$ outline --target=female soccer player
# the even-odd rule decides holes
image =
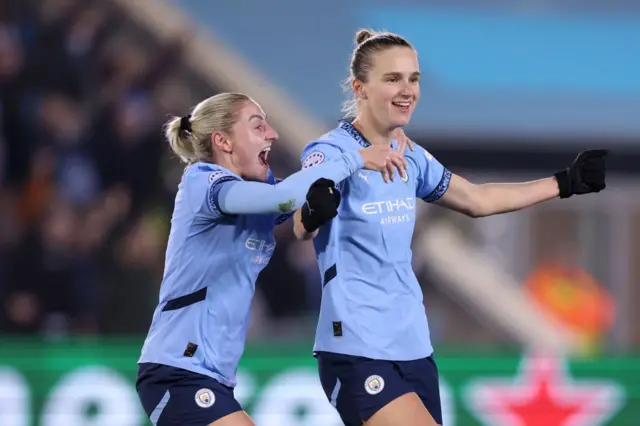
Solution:
[[[296,212],[294,228],[297,238],[313,238],[323,279],[323,294],[314,350],[318,360],[320,379],[328,399],[336,408],[345,424],[375,426],[442,424],[438,377],[420,286],[412,270],[410,245],[415,221],[416,199],[438,204],[473,217],[487,216],[514,211],[554,198],[602,191],[605,187],[604,151],[588,151],[581,154],[569,168],[549,178],[525,183],[475,185],[449,171],[423,148],[416,146],[414,151],[404,153],[409,164],[408,175],[384,186],[378,173],[366,171],[355,173],[338,185],[342,195],[338,216],[319,230],[305,225]],[[357,35],[351,62],[351,87],[354,93],[355,118],[352,122],[342,121],[337,128],[306,146],[302,156],[303,168],[322,165],[324,161],[364,147],[393,145],[392,132],[408,123],[420,96],[419,84],[420,73],[416,51],[405,39],[393,33],[374,33],[362,30]]]
[[[259,105],[243,94],[222,93],[203,101],[186,117],[172,119],[166,126],[166,135],[173,150],[187,165],[177,192],[166,256],[166,263],[159,301],[139,361],[137,388],[143,407],[154,425],[221,426],[244,426],[253,424],[234,397],[235,375],[244,345],[250,306],[259,272],[268,264],[275,246],[273,231],[276,224],[305,203],[304,223],[311,228],[319,226],[337,214],[339,195],[334,188],[334,184],[363,169],[389,172],[394,166],[401,174],[406,165],[401,154],[386,146],[373,147],[340,155],[336,161],[320,165],[316,168],[299,172],[277,183],[270,172],[268,161],[269,151],[277,136]]]

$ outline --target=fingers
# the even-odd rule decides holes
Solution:
[[[576,162],[600,161],[605,161],[608,154],[608,150],[601,149],[599,150],[589,150],[581,152],[578,156]]]
[[[388,159],[385,165],[386,170],[388,175],[389,176],[391,181],[394,181],[395,177],[395,168],[396,168],[392,158],[390,159]]]
[[[382,169],[384,170],[381,170],[382,177],[384,182],[387,183],[389,182],[388,170],[386,169]]]
[[[394,169],[398,169],[397,170],[402,179],[406,179],[407,173],[406,175],[406,170],[408,167],[406,163],[403,158],[395,158],[390,160],[388,164]]]
[[[395,180],[395,176],[396,170],[400,176],[404,179],[406,179],[406,171],[408,168],[408,163],[401,154],[395,151],[391,151],[387,157],[385,161],[385,165],[381,171],[382,172],[383,180],[386,182]]]
[[[399,140],[398,139],[397,148],[398,152],[399,152],[404,155],[404,152],[407,147],[412,151],[416,150],[415,149],[414,143],[409,138],[405,137]]]
[[[588,192],[600,192],[606,188],[606,162],[605,158],[607,154],[607,150],[592,150],[581,153],[582,161],[579,162],[580,171],[580,175],[584,185],[591,190]]]
[[[406,171],[408,168],[408,163],[403,154],[389,147],[381,147],[369,147],[363,150],[362,151],[365,161],[365,169],[379,171],[381,174],[385,182],[394,181],[396,172],[404,179],[406,179]]]
[[[310,189],[314,188],[323,187],[333,187],[335,186],[335,182],[329,179],[324,178],[320,178],[314,182],[310,188]]]
[[[392,169],[397,169],[400,176],[404,179],[406,178],[406,171],[408,168],[408,164],[404,156],[398,155],[393,155],[388,158],[387,163],[387,167]]]
[[[397,128],[395,132],[395,138],[398,144],[399,152],[404,153],[405,148],[408,147],[412,151],[416,150],[415,149],[413,141],[407,137],[402,128]]]

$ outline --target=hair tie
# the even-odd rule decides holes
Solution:
[[[183,131],[192,132],[192,128],[190,120],[191,116],[191,114],[181,118],[180,123],[180,130]]]

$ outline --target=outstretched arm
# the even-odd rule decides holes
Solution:
[[[481,217],[516,211],[558,197],[559,193],[558,183],[555,177],[534,181],[518,183],[502,183],[474,184],[459,176],[452,175],[447,192],[435,203],[471,217]]]
[[[555,173],[553,177],[539,180],[520,183],[492,183],[476,185],[469,182],[460,176],[452,175],[448,188],[436,203],[465,214],[471,217],[481,217],[517,211],[557,197],[567,198],[575,194],[582,194],[599,192],[605,188],[605,161],[606,151],[598,150],[582,152],[568,169]]]
[[[364,160],[360,152],[355,151],[342,154],[333,161],[326,162],[319,166],[302,170],[295,173],[276,185],[257,182],[235,181],[226,182],[220,189],[217,198],[218,207],[221,212],[227,214],[255,214],[290,213],[301,207],[305,200],[306,193],[314,182],[324,177],[335,182],[340,182],[359,169],[364,168]]]

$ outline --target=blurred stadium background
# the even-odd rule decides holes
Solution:
[[[146,424],[133,387],[137,357],[157,299],[173,197],[182,167],[168,150],[159,130],[169,114],[184,115],[194,103],[219,91],[239,90],[261,102],[282,138],[271,157],[278,176],[296,171],[302,146],[336,124],[354,31],[361,27],[392,30],[409,38],[419,50],[423,73],[422,100],[407,133],[455,172],[477,181],[537,179],[568,165],[579,150],[594,147],[610,148],[609,189],[598,195],[551,202],[524,212],[473,221],[432,206],[420,206],[414,244],[415,269],[422,285],[441,372],[445,425],[583,426],[640,424],[640,311],[640,187],[640,3],[633,1],[368,0],[301,2],[290,0],[2,0],[0,8],[0,426],[137,426]],[[277,228],[277,250],[257,287],[247,351],[241,365],[238,397],[259,425],[312,426],[341,424],[320,389],[311,350],[321,288],[312,246],[293,240],[290,223]]]

